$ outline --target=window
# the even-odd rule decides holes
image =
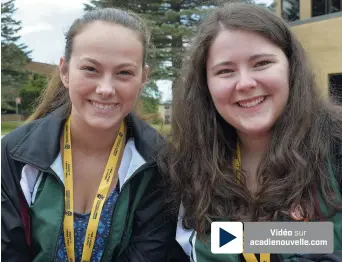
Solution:
[[[342,0],[312,0],[312,17],[323,15],[331,13],[338,12],[342,10]]]
[[[342,0],[331,0],[330,13],[332,13],[342,11]]]
[[[300,18],[299,0],[283,0],[281,1],[282,13],[282,17],[289,22],[299,20]]]
[[[166,109],[170,109],[170,105],[165,105],[164,108]]]
[[[332,97],[338,102],[342,104],[342,73],[340,74],[335,74],[329,75],[329,84],[330,82],[329,88],[329,92],[331,97]]]

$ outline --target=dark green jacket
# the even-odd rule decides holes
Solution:
[[[53,171],[53,166],[60,151],[60,137],[62,128],[65,121],[64,108],[60,108],[42,119],[34,121],[13,131],[2,139],[1,191],[2,214],[1,245],[3,261],[11,261],[24,262],[28,261],[41,262],[53,262],[56,254],[57,240],[62,228],[64,213],[64,186],[63,179]],[[121,188],[113,214],[110,232],[101,261],[105,262],[114,261],[166,261],[166,255],[169,249],[175,245],[175,225],[164,202],[164,189],[161,176],[156,165],[155,156],[157,152],[160,138],[155,130],[137,118],[133,113],[126,118],[128,137],[134,139],[135,148],[145,161],[128,179],[120,182]]]

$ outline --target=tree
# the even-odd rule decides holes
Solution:
[[[299,11],[300,13],[299,6],[299,1],[297,0],[285,0],[287,1],[283,1],[282,12],[282,17],[289,22],[298,20],[300,16]]]
[[[276,10],[277,2],[274,0],[272,2],[272,3],[267,6],[271,11],[276,12]]]
[[[158,108],[160,101],[161,97],[161,93],[158,89],[158,87],[154,81],[150,81],[152,82],[147,83],[144,89],[143,89],[140,97],[143,102],[142,105],[141,113],[145,115],[152,114],[158,112]]]
[[[1,26],[1,31],[2,43],[7,44],[9,44],[17,41],[17,40],[21,37],[16,35],[21,28],[20,23],[20,22],[13,19],[12,17],[14,13],[16,10],[14,7],[14,0],[10,0],[3,3],[1,3],[1,14],[2,12],[1,21],[2,25]]]
[[[2,66],[1,73],[1,90],[2,112],[13,112],[15,109],[15,98],[19,95],[19,91],[27,80],[27,73],[25,70],[25,65],[30,61],[29,54],[31,52],[26,50],[27,47],[23,44],[19,45],[17,43],[20,38],[18,34],[21,28],[21,22],[14,19],[13,16],[16,10],[14,4],[15,0],[9,0],[1,3],[1,53],[2,51],[1,62]]]
[[[20,91],[20,97],[22,98],[22,102],[20,106],[21,112],[24,116],[27,116],[33,113],[33,111],[36,105],[37,100],[41,95],[43,91],[46,87],[48,82],[47,77],[41,74],[35,73],[33,73],[30,77],[26,84],[24,86]]]

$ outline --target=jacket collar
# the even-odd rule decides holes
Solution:
[[[16,134],[23,137],[14,147],[11,151],[11,156],[16,159],[27,164],[34,166],[39,169],[45,170],[49,168],[51,164],[55,161],[60,151],[60,138],[64,123],[67,117],[66,116],[67,108],[63,106],[41,119],[30,122],[21,128],[21,132]],[[155,161],[158,152],[158,148],[165,143],[163,138],[151,127],[143,121],[138,118],[134,113],[130,113],[126,118],[127,128],[127,137],[133,137],[138,151],[147,162]]]

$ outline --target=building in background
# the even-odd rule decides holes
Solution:
[[[289,21],[294,32],[298,37],[309,57],[317,76],[317,81],[325,95],[336,95],[342,103],[342,0],[276,0],[276,11],[278,15]]]
[[[172,108],[171,101],[167,101],[161,104],[160,104],[158,109],[159,113],[163,120],[163,123],[166,124],[171,124],[172,114]]]

